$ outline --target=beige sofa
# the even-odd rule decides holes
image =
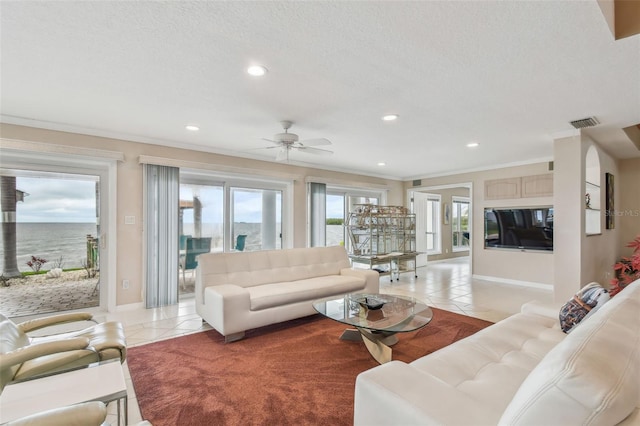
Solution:
[[[355,391],[355,425],[508,425],[607,425],[640,423],[640,279],[626,288],[582,322],[569,334],[564,334],[559,327],[558,310],[530,303],[523,306],[522,312],[497,323],[471,336],[408,364],[395,360],[362,373],[357,377]]]
[[[379,293],[379,274],[375,271],[352,268],[344,247],[335,246],[247,252],[212,253],[199,256],[196,271],[195,297],[197,313],[229,342],[243,337],[246,330],[310,315],[315,313],[311,302],[316,299],[336,295],[356,292]]]

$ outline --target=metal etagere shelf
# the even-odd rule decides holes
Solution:
[[[349,213],[346,225],[350,251],[349,256],[353,263],[367,264],[370,268],[378,270],[383,275],[391,275],[391,282],[394,278],[399,279],[399,274],[403,272],[412,271],[416,274],[416,251],[415,214],[408,213],[407,208],[400,206],[381,206],[369,204],[359,204],[354,206],[354,210]],[[413,269],[407,269],[407,263],[412,263]]]

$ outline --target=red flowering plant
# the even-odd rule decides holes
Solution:
[[[26,263],[34,272],[38,273],[40,270],[43,264],[49,262],[45,259],[36,257],[37,256],[32,256],[30,261],[26,262]]]
[[[629,257],[622,257],[614,266],[614,270],[616,277],[611,280],[610,296],[613,296],[619,292],[625,287],[640,278],[640,234],[635,239],[628,243],[627,246],[634,249],[632,255]]]

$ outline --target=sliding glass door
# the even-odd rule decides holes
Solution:
[[[327,193],[326,198],[326,246],[344,245],[345,237],[344,220],[345,222],[345,195],[341,193]]]
[[[224,186],[213,184],[209,185],[203,184],[198,184],[182,183],[180,186],[180,216],[179,231],[182,241],[186,243],[186,238],[210,238],[210,251],[215,252],[220,252],[224,250]]]
[[[100,306],[101,294],[107,290],[100,276],[107,273],[101,270],[101,249],[104,245],[101,224],[101,188],[99,175],[22,169],[4,169],[0,170],[2,204],[4,220],[2,237],[0,241],[0,270],[5,278],[15,278],[15,281],[8,281],[0,296],[0,310],[9,317],[59,312],[76,309],[86,309]]]
[[[246,179],[229,178],[228,181],[222,181],[220,176],[210,176],[200,171],[180,170],[179,227],[180,273],[180,295],[194,292],[195,272],[198,254],[211,252],[250,251],[278,249],[283,248],[283,202],[287,184],[258,182]]]
[[[252,251],[282,248],[282,191],[278,190],[255,189],[249,188],[232,187],[230,191],[231,197],[231,241],[233,250]]]
[[[380,194],[371,195],[367,194],[348,191],[327,188],[326,201],[325,205],[326,211],[326,246],[345,245],[345,231],[344,224],[350,211],[354,211],[357,205],[362,204],[379,204]]]

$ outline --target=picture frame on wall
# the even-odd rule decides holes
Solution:
[[[450,207],[449,203],[444,203],[443,206],[443,213],[444,211],[443,217],[443,221],[444,225],[449,225],[450,221]]]
[[[606,224],[606,229],[615,229],[615,220],[614,191],[614,175],[610,173],[605,173],[605,177],[606,199],[605,198],[606,206],[605,214]]]

